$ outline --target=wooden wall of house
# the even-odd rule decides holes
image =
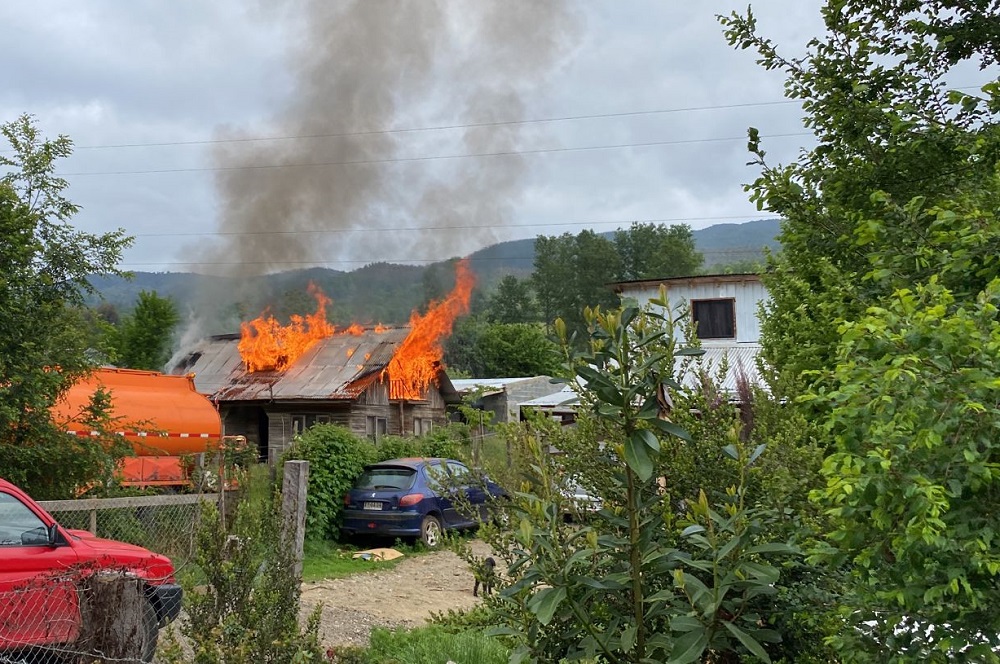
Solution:
[[[269,463],[274,464],[289,447],[301,426],[310,426],[316,422],[323,421],[349,428],[357,436],[368,437],[368,417],[385,419],[387,435],[413,436],[415,418],[431,420],[435,428],[447,423],[444,400],[438,389],[430,388],[427,401],[400,402],[389,400],[387,384],[379,382],[373,384],[353,402],[316,400],[312,402],[293,404],[272,403],[248,406],[223,406],[223,413],[227,434],[245,436],[259,448]],[[262,449],[262,426],[266,428],[266,450]]]
[[[414,436],[414,422],[416,418],[432,420],[434,426],[442,426],[448,423],[444,399],[439,390],[432,386],[428,391],[427,401],[389,401],[388,384],[381,382],[372,384],[354,403],[351,410],[349,427],[355,433],[362,436],[369,435],[368,417],[384,418],[386,422],[386,434],[397,436]]]
[[[308,404],[272,405],[266,409],[268,420],[268,462],[274,464],[290,446],[301,427],[307,427],[319,421],[350,427],[350,407],[345,402],[325,401],[318,401]]]
[[[293,436],[291,413],[276,412],[272,410],[268,410],[268,437],[269,441],[268,460],[270,464],[275,464],[283,453],[291,443]]]

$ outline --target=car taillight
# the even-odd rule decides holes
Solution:
[[[350,506],[351,503],[350,494],[348,493],[344,495],[343,499],[343,503],[345,507]]]
[[[424,499],[424,495],[417,493],[413,494],[409,494],[404,496],[399,499],[399,507],[401,508],[413,506],[417,504]]]

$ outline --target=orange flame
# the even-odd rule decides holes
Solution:
[[[293,315],[290,323],[284,327],[271,315],[266,311],[259,317],[251,321],[241,324],[241,338],[237,348],[249,372],[269,370],[283,371],[291,365],[316,342],[335,333],[335,327],[326,320],[326,306],[331,302],[316,285],[310,284],[309,291],[317,300],[317,308],[314,313],[305,316]]]
[[[476,280],[466,258],[456,263],[456,286],[442,302],[432,303],[426,314],[421,315],[414,311],[410,318],[410,333],[396,351],[382,375],[389,383],[390,399],[423,400],[430,384],[436,381],[443,354],[442,343],[451,333],[456,318],[468,312],[471,292]],[[288,326],[283,326],[266,311],[259,317],[241,325],[241,336],[238,349],[248,371],[284,371],[317,342],[336,333],[362,335],[366,329],[358,323],[338,331],[326,318],[326,306],[332,302],[314,285],[310,283],[309,292],[316,298],[317,306],[315,313],[305,316],[293,315]],[[389,328],[380,324],[373,329],[377,333],[385,333]],[[347,349],[347,357],[352,358],[357,349]],[[365,362],[370,359],[371,353],[364,353]]]
[[[475,283],[475,277],[470,268],[468,259],[463,259],[456,264],[456,286],[442,302],[432,303],[426,314],[421,315],[414,311],[410,318],[411,331],[395,353],[386,370],[389,381],[389,391],[391,399],[423,399],[428,386],[436,380],[443,354],[441,342],[451,334],[456,318],[468,312],[472,289]]]

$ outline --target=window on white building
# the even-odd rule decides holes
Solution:
[[[691,300],[692,313],[697,335],[700,339],[732,339],[736,338],[735,300],[731,298],[719,299]]]

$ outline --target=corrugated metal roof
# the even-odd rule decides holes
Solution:
[[[452,379],[452,384],[457,392],[461,394],[476,390],[478,388],[484,388],[485,395],[499,394],[505,390],[510,385],[526,381],[532,381],[536,377],[519,377],[515,378],[472,379]]]
[[[399,346],[409,333],[409,328],[390,328],[377,334],[372,328],[359,335],[335,335],[319,341],[284,372],[265,371],[248,373],[238,351],[238,336],[224,335],[203,340],[191,348],[174,369],[173,373],[193,373],[197,390],[215,399],[233,401],[318,399],[354,399],[370,384],[370,380],[385,369]]]
[[[577,394],[567,383],[560,391],[524,402],[519,405],[523,408],[526,407],[533,407],[550,409],[567,405],[576,405],[579,400]]]

